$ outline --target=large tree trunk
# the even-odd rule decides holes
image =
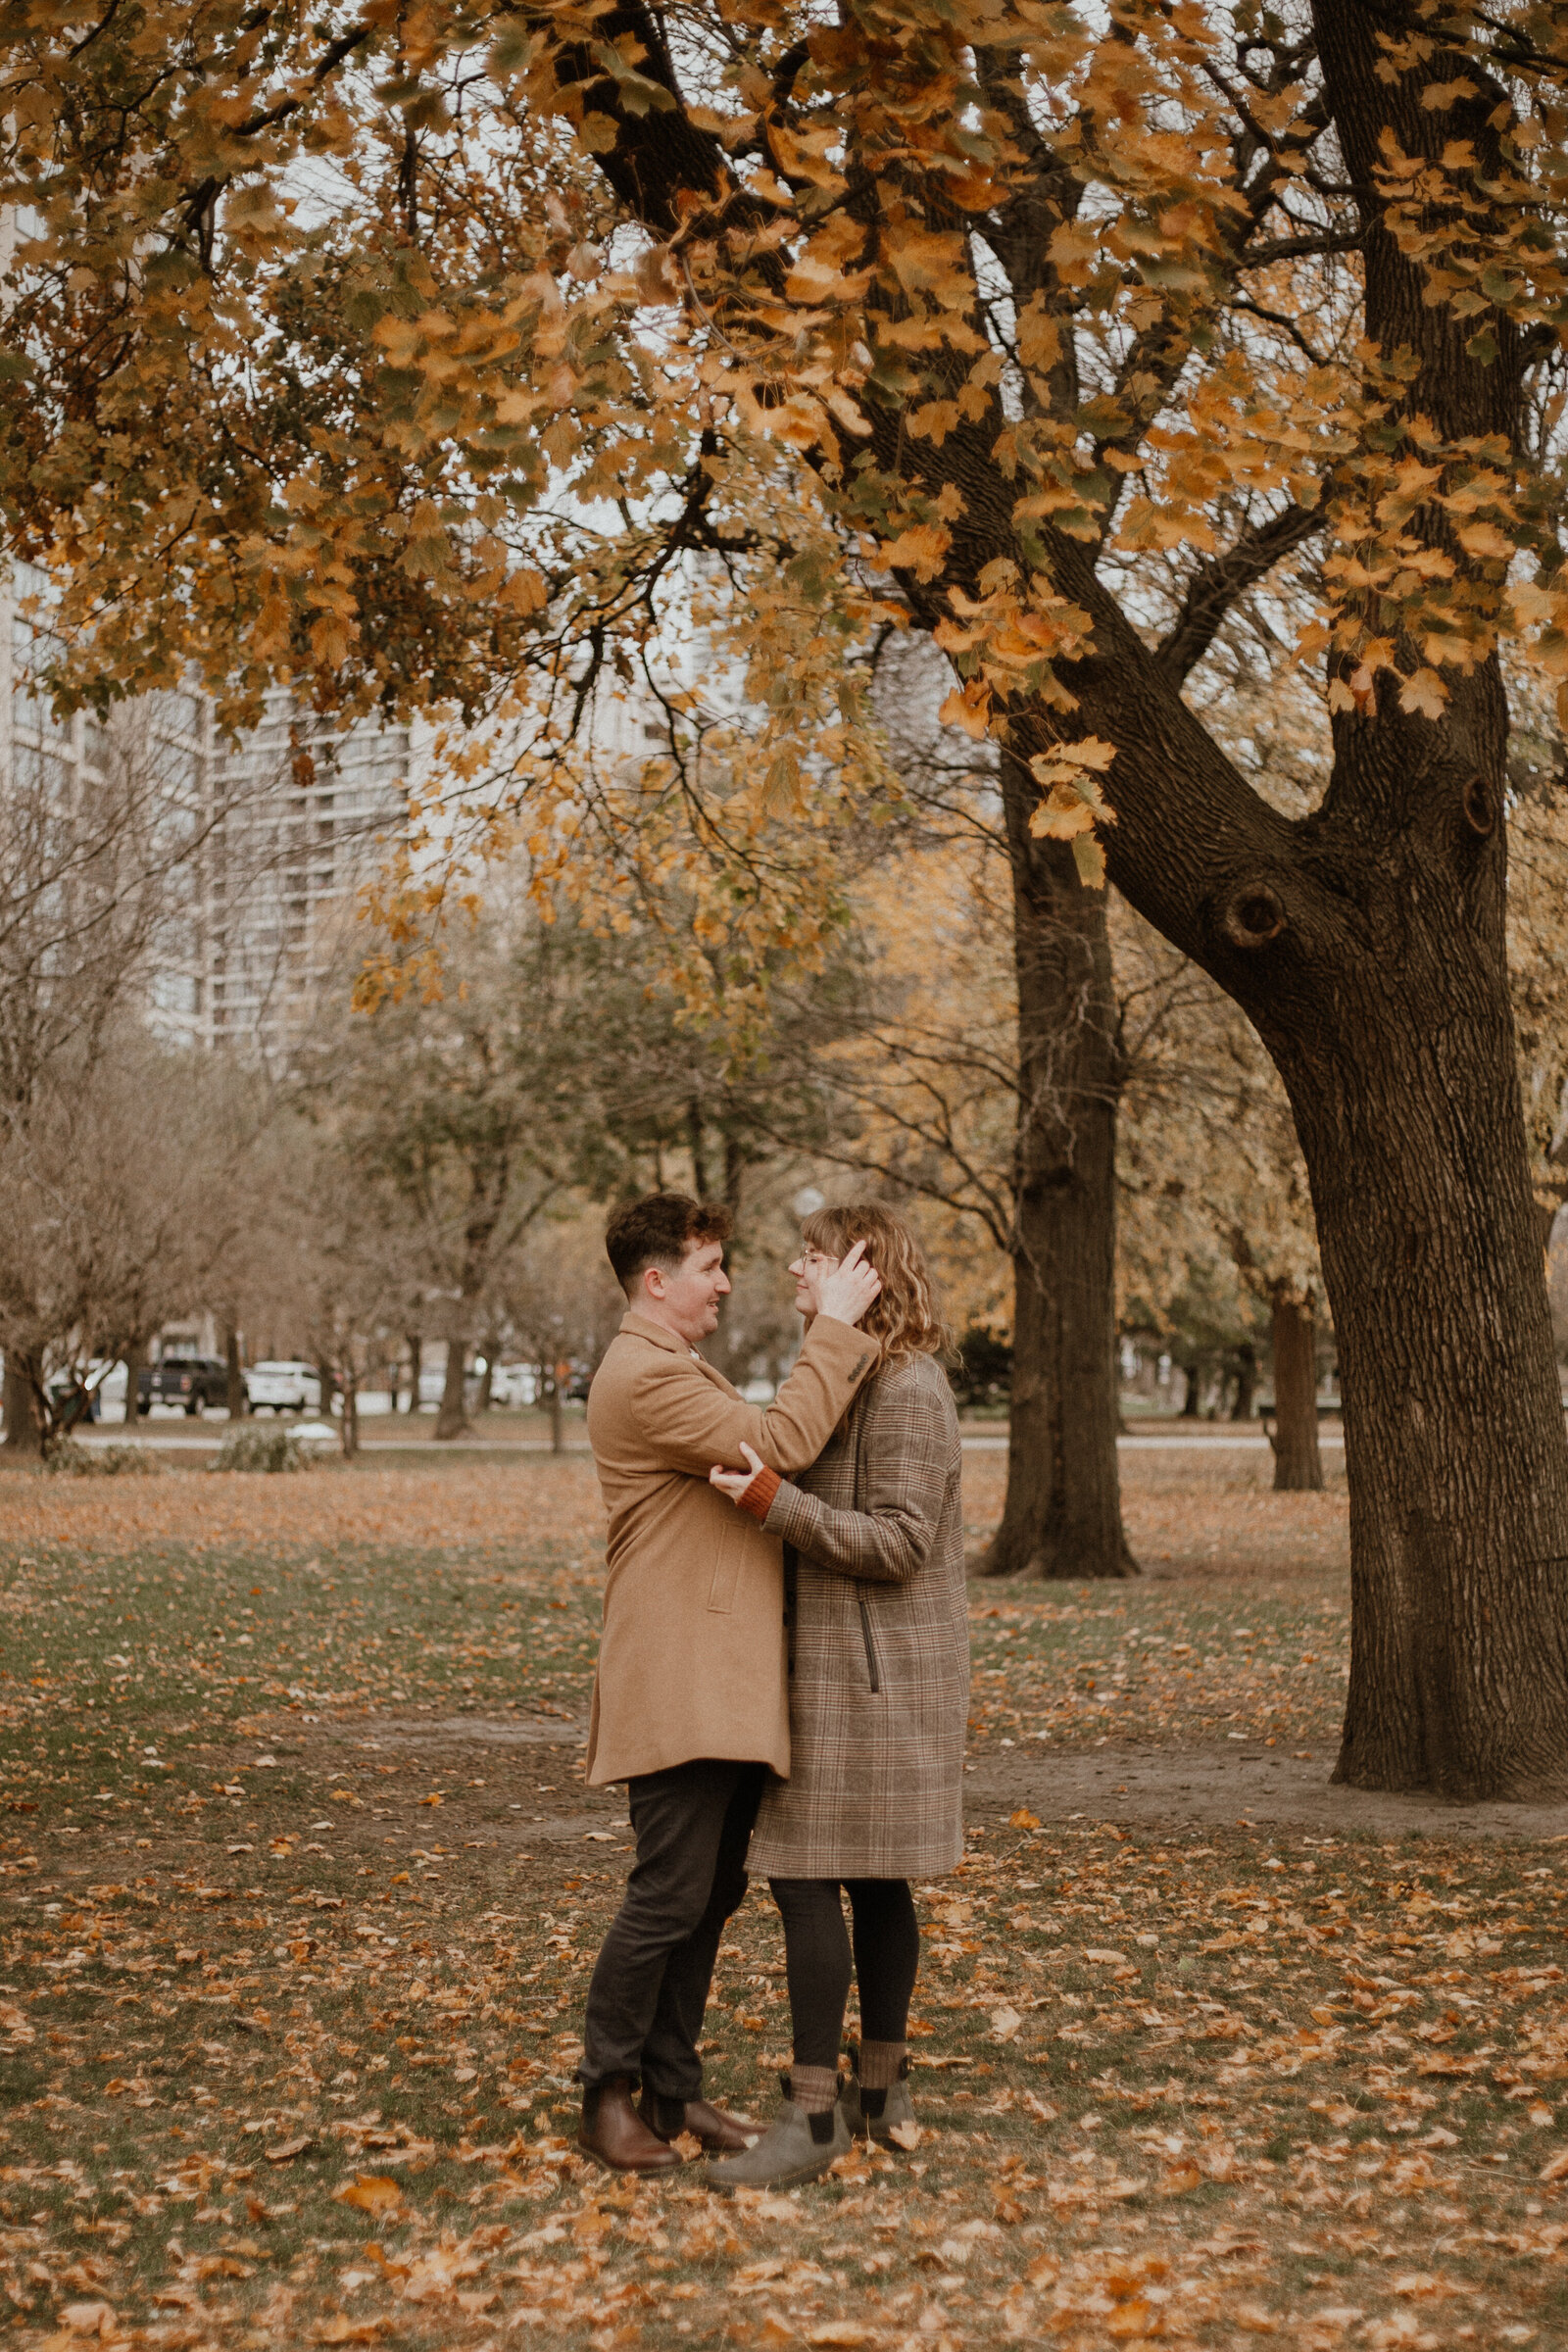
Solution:
[[[4,1372],[4,1452],[12,1459],[40,1459],[44,1449],[44,1429],[37,1405],[41,1383],[41,1360],[16,1349],[6,1353]]]
[[[1096,650],[1073,665],[1074,727],[1114,741],[1109,871],[1143,915],[1208,969],[1251,1017],[1288,1089],[1311,1185],[1342,1376],[1351,1545],[1351,1668],[1338,1780],[1375,1788],[1428,1788],[1454,1798],[1520,1798],[1568,1790],[1568,1454],[1519,1096],[1504,943],[1506,702],[1496,658],[1446,668],[1441,718],[1400,710],[1402,677],[1384,670],[1369,685],[1335,652],[1334,767],[1321,808],[1293,823],[1249,791],[1182,702],[1084,556],[1058,542],[1057,582],[1091,612]],[[1502,172],[1494,122],[1502,94],[1442,46],[1417,73],[1381,80],[1379,36],[1426,31],[1414,5],[1314,0],[1321,58],[1350,182],[1365,192],[1366,334],[1373,346],[1415,355],[1399,397],[1417,433],[1405,444],[1398,403],[1383,428],[1395,448],[1520,438],[1520,331],[1496,312],[1463,318],[1425,301],[1426,279],[1385,228],[1376,183],[1386,137],[1436,164],[1446,141],[1472,140],[1482,188]],[[1405,524],[1456,572],[1456,611],[1490,591],[1442,508],[1425,506]],[[1419,102],[1426,79],[1473,89],[1441,115]],[[1383,612],[1403,678],[1424,656]],[[1181,821],[1172,822],[1171,777],[1180,776]]]
[[[1277,1051],[1311,1175],[1341,1364],[1351,1506],[1353,1643],[1339,1779],[1364,1787],[1429,1786],[1451,1797],[1520,1797],[1568,1788],[1568,1447],[1528,1164],[1505,956],[1503,794],[1509,712],[1495,658],[1468,676],[1449,670],[1450,701],[1442,726],[1400,713],[1386,676],[1375,705],[1338,718],[1329,809],[1344,806],[1337,878],[1346,894],[1334,1005],[1281,1004]],[[1425,281],[1379,220],[1366,238],[1367,330],[1389,352],[1406,344],[1422,361],[1407,401],[1446,437],[1520,434],[1521,368],[1518,327],[1490,318],[1495,358],[1481,356],[1478,320],[1427,303]],[[1416,7],[1371,12],[1347,0],[1320,0],[1314,15],[1351,179],[1369,185],[1389,128],[1412,155],[1469,136],[1483,185],[1501,169],[1495,143],[1499,88],[1478,85],[1441,120],[1419,103],[1425,74],[1380,82],[1378,33],[1422,29]],[[1419,527],[1463,563],[1442,511],[1429,509]]]
[[[1416,843],[1391,894],[1404,901],[1401,951],[1341,999],[1360,1016],[1330,1061],[1281,1052],[1312,1180],[1342,1372],[1351,1528],[1353,1632],[1350,1680],[1338,1779],[1372,1788],[1431,1787],[1451,1797],[1522,1796],[1568,1784],[1568,1450],[1525,1156],[1499,924],[1476,925],[1471,894],[1443,892]]]
[[[1272,1347],[1275,1409],[1272,1439],[1275,1455],[1275,1492],[1320,1492],[1324,1484],[1318,1432],[1315,1332],[1310,1298],[1298,1298],[1287,1284],[1279,1283],[1272,1290]]]
[[[1121,1071],[1104,895],[1082,887],[1068,844],[1032,838],[1027,821],[1040,797],[1025,763],[1005,753],[1002,762],[1014,888],[1014,950],[1019,1007],[1020,1091],[1015,1162],[1013,1359],[1006,1494],[1002,1522],[982,1563],[981,1573],[1065,1579],[1125,1577],[1138,1573],[1123,1533],[1119,1501],[1117,1362],[1114,1325],[1115,1127]]]

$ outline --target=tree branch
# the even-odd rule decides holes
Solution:
[[[1179,617],[1154,654],[1155,664],[1174,683],[1181,684],[1203,656],[1237,599],[1325,524],[1324,513],[1292,506],[1243,535],[1233,547],[1204,562],[1194,574]]]

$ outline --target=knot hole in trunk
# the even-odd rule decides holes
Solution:
[[[1237,948],[1254,951],[1277,938],[1286,928],[1287,918],[1283,902],[1271,886],[1253,883],[1239,888],[1228,901],[1222,916],[1222,927],[1226,936]]]
[[[1479,838],[1486,839],[1494,832],[1497,820],[1494,797],[1486,778],[1477,772],[1471,775],[1463,786],[1461,802],[1465,821],[1472,833]]]

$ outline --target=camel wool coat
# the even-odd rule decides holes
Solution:
[[[744,1468],[743,1439],[782,1475],[807,1468],[822,1449],[876,1358],[862,1333],[830,1317],[816,1316],[796,1365],[767,1408],[748,1404],[726,1379],[663,1327],[630,1310],[590,1386],[588,1429],[609,1518],[604,1619],[586,1756],[588,1785],[602,1787],[704,1757],[763,1762],[782,1778],[791,1770],[781,1544],[708,1483],[713,1464]]]
[[[815,1464],[775,1492],[763,1525],[785,1542],[790,1587],[792,1773],[765,1786],[747,1860],[750,1873],[781,1879],[894,1879],[946,1874],[963,1857],[962,1772],[969,1698],[969,1652],[960,1492],[961,1447],[952,1390],[939,1362],[923,1354],[897,1358],[865,1385]]]

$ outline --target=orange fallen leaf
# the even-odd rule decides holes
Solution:
[[[283,2163],[293,2159],[315,2144],[313,2134],[304,2133],[266,2149],[265,2153],[268,2160],[273,2163]]]
[[[379,2320],[358,2321],[337,2315],[318,2322],[312,2329],[312,2340],[321,2345],[372,2344],[383,2331]]]
[[[102,2301],[73,2303],[65,2306],[60,2316],[65,2328],[73,2333],[107,2337],[116,2332],[116,2316],[112,2306]]]
[[[397,2180],[385,2176],[358,2176],[354,2181],[343,2186],[334,2192],[334,2200],[346,2203],[376,2217],[394,2211],[403,2201],[403,2188]]]
[[[1174,2168],[1165,2175],[1160,2184],[1161,2194],[1173,2196],[1187,2193],[1200,2184],[1204,2177],[1196,2164],[1188,2163]]]

